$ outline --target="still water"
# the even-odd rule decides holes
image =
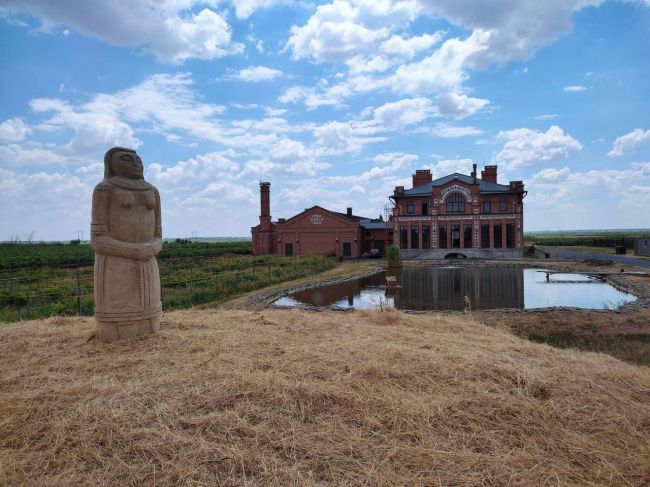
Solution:
[[[615,309],[628,302],[635,300],[635,296],[617,289],[608,283],[579,274],[553,274],[547,282],[545,273],[539,270],[516,267],[428,267],[404,268],[394,273],[401,287],[389,293],[382,287],[386,273],[381,273],[365,278],[297,292],[278,299],[273,303],[278,306],[312,306],[336,308],[374,309],[381,305],[407,310],[466,310],[470,305],[472,310],[506,308],[528,309],[563,306],[590,309]]]

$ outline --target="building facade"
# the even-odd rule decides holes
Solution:
[[[351,207],[344,213],[335,212],[316,205],[287,219],[281,218],[273,223],[270,213],[270,183],[263,181],[260,185],[260,224],[251,228],[253,243],[253,255],[273,254],[287,256],[315,253],[347,258],[358,257],[374,248],[382,249],[393,239],[391,226],[382,220],[362,217],[354,215]]]
[[[527,193],[522,181],[512,181],[507,185],[497,184],[497,166],[486,166],[478,178],[476,164],[470,176],[456,173],[434,180],[429,170],[417,170],[413,177],[413,187],[409,189],[397,185],[391,198],[395,205],[393,212],[393,243],[400,246],[402,258],[438,259],[452,256],[460,256],[481,258],[500,257],[523,257],[523,200]]]

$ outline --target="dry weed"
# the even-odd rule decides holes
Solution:
[[[166,314],[161,334],[124,343],[99,345],[92,341],[92,318],[59,318],[0,328],[0,485],[60,486],[79,485],[262,485],[266,486],[305,485],[525,485],[647,485],[650,478],[650,371],[601,355],[558,350],[528,342],[479,324],[466,316],[408,315],[397,312],[312,313],[294,310],[238,311],[185,311]]]

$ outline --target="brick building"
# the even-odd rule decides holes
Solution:
[[[260,203],[261,207],[260,224],[252,228],[253,250],[254,255],[274,254],[287,256],[314,253],[346,257],[358,257],[374,248],[382,249],[393,239],[391,226],[382,220],[362,217],[353,214],[351,207],[344,213],[334,212],[316,205],[288,219],[282,218],[272,222],[270,212],[270,183],[263,181],[260,185]]]
[[[442,258],[454,254],[460,254],[466,257],[518,257],[523,255],[523,200],[527,193],[522,181],[512,181],[507,185],[497,184],[497,166],[485,166],[479,179],[475,165],[470,176],[456,173],[434,180],[429,170],[417,170],[413,177],[413,188],[407,189],[398,185],[391,198],[395,204],[393,212],[393,242],[398,245],[404,258]]]

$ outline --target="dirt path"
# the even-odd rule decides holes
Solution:
[[[565,248],[546,246],[547,247],[536,246],[543,251],[550,253],[551,257],[558,258],[568,258],[576,260],[597,259],[611,261],[624,266],[638,266],[646,269],[650,269],[650,260],[643,259],[632,256],[582,251],[578,251]]]

